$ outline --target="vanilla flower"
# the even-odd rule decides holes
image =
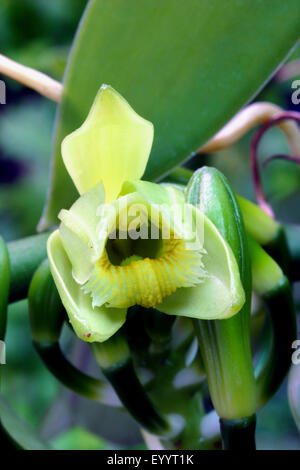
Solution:
[[[199,209],[184,203],[183,194],[177,189],[148,182],[141,181],[150,154],[153,138],[153,125],[139,116],[120,95],[109,86],[102,86],[86,120],[80,128],[65,138],[62,144],[62,154],[65,165],[80,195],[78,199],[69,210],[63,209],[59,215],[61,222],[59,229],[52,233],[48,241],[48,255],[52,274],[71,323],[77,335],[88,342],[104,341],[114,334],[125,322],[128,308],[134,305],[140,305],[147,308],[154,307],[164,313],[204,319],[217,319],[228,318],[240,310],[244,302],[244,293],[237,264],[231,249],[213,224]]]

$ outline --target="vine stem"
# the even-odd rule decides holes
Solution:
[[[258,146],[265,132],[276,125],[282,126],[282,122],[289,122],[294,124],[297,128],[297,132],[299,135],[299,126],[295,123],[300,123],[300,113],[293,111],[286,111],[278,114],[268,121],[263,124],[257,131],[254,136],[251,144],[250,157],[251,167],[256,198],[259,205],[268,215],[274,218],[274,214],[271,206],[267,203],[265,195],[263,191],[258,162]],[[285,155],[274,156],[277,158],[285,158],[299,163],[300,151],[298,138],[289,141],[290,146],[293,156],[289,157]],[[274,157],[270,157],[266,162],[267,164]]]
[[[280,154],[276,154],[269,157],[264,161],[262,165],[264,169],[271,161],[278,159],[281,159],[290,161],[294,163],[296,163],[300,165],[300,157],[292,156],[294,155]]]
[[[28,87],[33,89],[42,95],[56,102],[60,102],[62,93],[63,87],[61,83],[38,71],[26,66],[20,64],[0,54],[0,72],[6,76]]]
[[[210,140],[196,153],[212,153],[230,147],[240,139],[247,132],[257,125],[267,122],[283,111],[282,109],[274,104],[265,102],[259,102],[247,106],[238,113]],[[59,82],[36,70],[18,63],[0,54],[0,73],[1,73],[33,89],[42,95],[56,102],[60,102],[62,97],[63,85]],[[285,134],[290,145],[293,154],[300,155],[300,132],[298,127],[294,122],[288,121],[278,123],[280,127]]]
[[[279,115],[283,112],[282,108],[274,104],[266,102],[257,102],[246,107],[238,113],[204,146],[197,153],[210,153],[230,147],[234,144],[245,134],[254,127],[260,124],[264,124],[275,119]],[[284,133],[289,143],[292,153],[300,156],[300,130],[294,121],[276,121],[276,123]]]

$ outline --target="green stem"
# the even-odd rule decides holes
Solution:
[[[0,292],[0,340],[3,341],[5,340],[6,327],[7,319],[7,309],[9,292],[10,280],[10,269],[9,256],[7,246],[4,241],[2,237],[0,237],[0,271],[1,275]],[[15,450],[18,446],[17,444],[9,434],[6,429],[2,422],[1,415],[0,418],[0,445],[1,449],[11,450]],[[2,385],[3,365],[0,364],[0,391],[1,393]]]
[[[194,321],[195,328],[207,376],[211,397],[216,410],[221,418],[232,419],[251,417],[256,409],[256,391],[250,343],[250,313],[251,291],[251,270],[247,236],[240,210],[233,193],[225,177],[217,169],[205,167],[195,173],[186,191],[187,202],[191,203],[200,207],[214,224],[231,247],[238,263],[246,298],[243,308],[234,316],[225,320],[201,321]]]
[[[59,340],[65,316],[65,311],[51,274],[48,259],[45,259],[37,269],[34,274],[31,281],[28,292],[28,304],[30,321],[31,333],[33,339],[36,343],[49,345]]]
[[[32,277],[35,271],[40,264],[47,256],[46,243],[50,233],[48,232],[7,243],[8,248],[11,268],[11,284],[9,301],[12,302],[26,298],[28,289]]]
[[[58,342],[51,344],[42,344],[34,342],[34,347],[48,370],[64,385],[71,390],[90,399],[103,402],[103,396],[106,385],[103,381],[94,378],[82,372],[71,364],[66,358],[61,350]]]
[[[144,388],[137,377],[133,363],[131,359],[128,359],[122,363],[116,364],[106,369],[102,369],[102,371],[112,385],[120,400],[128,411],[139,423],[145,429],[154,434],[163,435],[170,432],[170,425],[153,404],[145,392]]]
[[[98,401],[103,401],[103,393],[104,383],[83,373],[71,364],[65,357],[61,350],[58,342],[60,337],[63,323],[65,316],[65,312],[51,274],[48,260],[46,258],[36,270],[31,281],[28,293],[28,303],[31,332],[34,346],[40,357],[50,372],[62,383],[67,387],[79,394]]]
[[[263,406],[276,392],[279,388],[287,374],[291,365],[291,347],[292,343],[297,337],[296,311],[290,284],[285,276],[280,285],[267,294],[263,296],[270,318],[270,325],[267,333],[269,341],[265,336],[263,343],[263,349],[259,352],[260,359],[255,368],[255,372],[258,396],[258,406]]]
[[[220,419],[221,434],[222,436],[223,450],[246,451],[252,451],[256,449],[255,444],[255,440],[256,418],[254,414],[253,416],[246,418],[229,420],[227,419]]]
[[[231,319],[217,321],[194,321],[195,329],[199,342],[201,353],[206,370],[210,393],[215,407],[220,416],[229,419],[233,419],[252,415],[256,408],[256,397],[254,377],[248,341],[245,341],[245,331],[239,316],[234,322],[232,321],[238,314]]]
[[[144,319],[145,329],[152,341],[156,345],[164,345],[168,344],[171,340],[172,336],[172,329],[176,320],[176,316],[172,316],[166,315],[153,308],[145,309],[141,307],[138,313],[140,314],[144,313]]]
[[[144,388],[137,376],[128,345],[127,340],[122,331],[119,332],[103,343],[92,343],[92,349],[103,373],[106,377],[114,389],[120,400],[128,411],[137,421],[140,425],[151,433],[166,436],[170,433],[171,429],[169,422],[156,408],[146,393]]]
[[[262,247],[251,238],[250,234],[248,237],[251,254],[251,261],[254,291],[261,295],[269,315],[269,320],[262,344],[257,365],[255,371],[258,395],[258,405],[261,406],[267,402],[277,391],[288,372],[291,362],[291,345],[297,335],[296,322],[296,312],[290,283],[280,267]]]

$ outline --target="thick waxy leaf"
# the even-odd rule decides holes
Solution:
[[[75,188],[64,167],[61,156],[61,143],[64,137],[80,126],[86,117],[100,85],[104,83],[111,85],[127,100],[137,113],[154,124],[155,133],[154,144],[145,175],[145,179],[155,179],[167,172],[208,140],[245,104],[252,98],[278,66],[298,39],[300,12],[298,0],[275,0],[271,1],[253,0],[232,0],[228,2],[216,0],[175,0],[151,1],[147,0],[90,0],[74,42],[65,76],[63,97],[58,114],[53,155],[52,179],[48,202],[40,228],[44,228],[58,221],[56,217],[61,207],[69,208],[77,196]]]

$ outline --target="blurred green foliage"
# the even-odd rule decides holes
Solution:
[[[10,405],[56,449],[95,449],[129,447],[134,448],[142,441],[135,423],[124,414],[78,397],[63,389],[43,366],[32,347],[28,322],[27,302],[23,301],[10,306],[7,336],[7,363],[5,367],[4,392]],[[7,87],[7,105],[0,107],[0,231],[7,241],[34,233],[45,201],[49,169],[52,134],[56,105],[4,77]],[[87,0],[0,0],[0,37],[1,53],[61,80],[71,42],[85,4]],[[263,174],[264,188],[279,217],[286,221],[300,222],[299,202],[300,170],[293,163],[278,161],[270,164]],[[300,448],[300,439],[290,414],[284,385],[278,393],[258,415],[258,448]],[[196,167],[204,163],[215,166],[225,173],[236,191],[253,199],[253,192],[248,155],[252,131],[230,149],[221,151],[213,155],[195,157],[190,165]],[[291,80],[279,84],[275,79],[263,90],[257,100],[269,100],[285,108],[291,108]],[[260,158],[263,159],[275,153],[288,152],[287,144],[280,131],[273,129],[264,137],[260,150]],[[64,332],[64,342],[75,363],[80,363],[81,347],[68,330]],[[289,60],[300,58],[299,46]],[[92,373],[98,374],[95,365],[89,364]]]
[[[28,97],[24,97],[19,101],[7,106],[4,112],[0,116],[0,151],[5,164],[8,168],[8,173],[13,173],[7,182],[0,185],[0,231],[7,240],[19,238],[34,233],[44,204],[46,193],[46,185],[49,169],[49,159],[51,148],[51,135],[54,118],[55,108],[54,104],[49,101]],[[16,167],[15,174],[12,172]]]
[[[34,233],[38,221],[45,201],[51,148],[51,138],[55,115],[55,104],[43,99],[16,83],[3,77],[7,85],[7,106],[0,107],[0,162],[1,166],[0,203],[0,230],[7,241]],[[2,0],[0,4],[0,38],[1,52],[9,57],[61,80],[66,63],[67,55],[79,20],[86,4],[86,0],[23,0],[19,2],[12,0]]]
[[[1,0],[0,9],[0,42],[2,51],[8,56],[20,62],[49,74],[55,78],[61,79],[65,66],[68,50],[80,17],[86,4],[86,0],[24,0],[20,1],[10,0]]]
[[[57,435],[52,441],[52,445],[55,449],[60,450],[100,450],[109,449],[105,441],[92,433],[83,428],[76,426],[62,433]]]

